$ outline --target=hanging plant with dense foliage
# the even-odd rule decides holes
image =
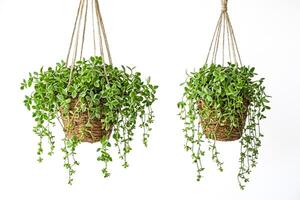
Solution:
[[[204,168],[202,158],[206,152],[203,146],[206,137],[209,144],[208,149],[219,170],[223,172],[223,163],[219,157],[219,153],[217,149],[216,141],[231,141],[240,140],[241,147],[240,154],[238,178],[240,188],[244,189],[245,183],[249,181],[249,176],[252,170],[256,165],[263,135],[260,128],[260,121],[265,118],[265,111],[271,108],[268,105],[269,101],[265,91],[264,78],[258,78],[254,67],[243,66],[241,61],[232,27],[227,12],[227,0],[222,0],[222,10],[206,61],[211,57],[211,64],[206,64],[198,70],[187,74],[187,79],[182,85],[184,88],[183,98],[178,104],[180,111],[179,115],[184,122],[185,145],[185,149],[191,153],[193,162],[197,167],[197,181],[201,179]],[[224,65],[225,43],[227,40],[229,59],[234,61]],[[217,66],[217,55],[219,46],[221,46],[222,54],[222,64]]]
[[[241,138],[240,169],[238,175],[241,187],[244,187],[243,182],[248,182],[248,176],[252,168],[256,166],[258,155],[258,150],[261,145],[261,138],[263,135],[260,130],[260,120],[265,118],[264,112],[271,107],[268,106],[268,97],[265,93],[265,88],[263,85],[264,78],[255,80],[255,75],[254,68],[246,67],[239,67],[229,63],[226,67],[219,65],[204,66],[197,71],[189,74],[187,80],[183,85],[185,89],[182,101],[178,103],[181,118],[184,122],[185,126],[184,131],[186,140],[185,149],[191,152],[193,161],[197,166],[197,181],[202,177],[201,173],[204,169],[201,159],[205,154],[205,150],[201,148],[205,135],[208,139],[209,144],[209,151],[211,152],[212,158],[217,164],[220,171],[223,171],[223,164],[220,160],[216,145],[216,140],[223,141],[231,141]]]
[[[112,59],[98,0],[80,0],[74,27],[66,60],[57,63],[55,67],[44,69],[43,67],[38,71],[29,73],[29,77],[22,82],[21,89],[30,89],[30,94],[25,96],[24,104],[30,110],[36,123],[32,131],[39,137],[38,150],[38,161],[42,163],[46,141],[49,145],[48,155],[53,155],[56,143],[52,127],[59,123],[64,131],[63,147],[61,149],[64,154],[64,166],[68,172],[68,183],[72,185],[75,168],[79,163],[76,158],[76,149],[82,142],[95,143],[99,145],[97,150],[98,154],[97,160],[103,162],[102,174],[107,178],[110,174],[107,166],[113,159],[109,151],[112,144],[116,147],[119,157],[123,162],[123,167],[127,169],[128,165],[127,155],[132,151],[132,144],[137,126],[141,128],[144,146],[147,145],[154,117],[151,106],[156,99],[155,94],[158,87],[152,84],[149,77],[145,82],[141,77],[141,73],[137,72],[132,68],[123,66],[119,68],[112,65]],[[87,35],[87,24],[91,24],[94,54],[88,59],[83,58],[85,39]],[[92,23],[87,23],[89,15]]]
[[[66,67],[64,62],[57,63],[55,68],[49,68],[45,70],[42,67],[39,72],[30,73],[28,79],[23,81],[21,85],[21,89],[33,88],[33,92],[29,95],[25,97],[25,106],[32,111],[36,124],[33,129],[34,133],[40,138],[38,146],[39,161],[41,162],[44,151],[44,147],[43,142],[47,139],[50,146],[48,154],[52,156],[55,146],[55,141],[51,128],[58,120],[64,128],[66,135],[64,142],[65,146],[62,149],[65,155],[64,160],[69,173],[69,183],[72,184],[72,176],[74,173],[74,167],[80,163],[76,160],[76,147],[82,142],[99,142],[99,146],[98,150],[99,154],[97,160],[105,162],[102,171],[105,177],[109,176],[109,172],[106,165],[113,160],[109,152],[109,148],[111,144],[110,136],[111,134],[120,157],[124,162],[123,166],[128,168],[127,155],[132,149],[131,142],[134,136],[134,132],[138,119],[140,119],[140,126],[143,130],[143,141],[146,146],[149,136],[150,126],[153,122],[153,113],[151,106],[156,99],[155,94],[157,87],[151,84],[149,78],[145,83],[141,78],[141,74],[128,67],[120,69],[103,63],[101,57],[92,57],[87,60],[83,59],[77,62],[73,69],[72,81],[69,83],[71,69]]]

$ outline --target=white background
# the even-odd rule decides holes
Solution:
[[[250,182],[244,191],[239,190],[236,176],[238,168],[239,142],[220,144],[221,157],[225,164],[225,172],[219,173],[210,159],[205,159],[205,178],[199,183],[195,181],[196,172],[189,155],[183,150],[184,138],[181,132],[182,124],[178,117],[176,104],[180,99],[183,90],[178,86],[185,78],[185,70],[191,71],[203,64],[220,10],[220,0],[100,0],[103,15],[115,64],[134,65],[145,75],[151,75],[154,83],[159,84],[158,100],[154,107],[156,118],[148,150],[142,146],[140,131],[136,136],[132,152],[129,157],[130,165],[129,169],[124,169],[116,158],[111,166],[112,176],[105,180],[100,174],[101,164],[96,161],[96,145],[82,144],[77,151],[81,164],[78,168],[73,187],[66,184],[67,178],[63,166],[62,156],[58,147],[55,156],[48,159],[42,164],[36,163],[36,150],[37,138],[31,131],[33,123],[31,116],[22,104],[24,93],[19,90],[19,84],[29,71],[38,70],[42,65],[51,66],[66,56],[78,0],[0,0],[0,80],[1,94],[0,103],[1,107],[0,124],[0,199],[122,199],[213,199],[300,200],[300,133],[299,129],[300,95],[299,63],[300,29],[300,0],[294,0],[229,0],[229,12],[233,24],[244,63],[255,66],[260,75],[266,78],[267,93],[272,96],[271,109],[262,125],[262,130],[265,135],[258,165],[251,176]],[[57,140],[63,137],[63,133],[58,129],[55,133]]]

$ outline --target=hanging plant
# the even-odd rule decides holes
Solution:
[[[265,118],[265,111],[269,109],[269,96],[265,94],[264,78],[258,79],[254,67],[243,66],[241,61],[232,27],[227,12],[227,0],[224,0],[222,10],[205,65],[197,71],[189,73],[187,79],[182,85],[184,89],[183,99],[178,104],[180,111],[179,115],[184,122],[184,132],[186,141],[185,149],[191,153],[193,162],[197,165],[197,181],[201,179],[204,168],[201,160],[205,153],[202,143],[207,140],[209,144],[209,150],[220,171],[223,171],[223,164],[220,160],[216,144],[216,141],[231,141],[240,140],[241,147],[240,156],[240,165],[238,175],[239,184],[242,190],[245,186],[245,183],[249,181],[249,175],[257,163],[262,134],[260,128],[260,121]],[[224,60],[225,55],[224,51],[227,40],[229,59],[234,61],[225,65]],[[222,64],[216,64],[219,43],[221,43],[222,56]],[[211,59],[211,64],[207,64],[210,57]]]
[[[103,49],[101,51],[101,56],[93,56],[88,59],[81,58],[70,66],[67,63],[71,54],[71,49],[69,52],[67,62],[63,61],[57,63],[55,67],[46,69],[42,68],[36,72],[30,73],[28,78],[23,80],[21,85],[21,89],[33,89],[29,95],[25,96],[24,104],[28,109],[32,111],[32,116],[36,123],[32,130],[39,138],[38,149],[37,153],[39,157],[37,161],[42,162],[43,159],[45,139],[50,144],[49,148],[48,155],[53,155],[55,147],[55,138],[52,132],[51,127],[58,123],[61,125],[65,133],[63,149],[61,149],[64,154],[64,165],[68,172],[69,178],[67,183],[72,184],[75,168],[79,163],[76,158],[76,149],[78,145],[84,142],[99,144],[97,161],[103,161],[104,165],[102,172],[105,178],[111,174],[108,169],[108,163],[113,161],[109,151],[113,141],[118,152],[119,156],[123,161],[123,167],[128,168],[127,156],[132,150],[131,142],[134,138],[135,130],[138,122],[143,132],[143,142],[146,147],[148,141],[154,116],[151,106],[156,99],[155,94],[158,87],[152,84],[149,77],[145,82],[141,79],[141,73],[137,72],[132,68],[128,67],[117,68],[112,65],[109,48],[107,52],[110,64],[106,64]],[[80,1],[80,4],[74,32],[80,31],[80,21],[82,17],[84,25],[86,20],[86,15],[80,12],[87,11],[88,1]],[[98,0],[94,0],[92,5],[94,6],[98,22],[102,20],[99,10]],[[99,23],[102,30],[100,34],[104,35],[104,39],[107,43],[106,35],[103,29],[103,23]],[[72,38],[70,49],[74,43],[78,45],[78,38]],[[79,52],[76,47],[75,45],[75,52]],[[76,60],[76,54],[73,60]]]

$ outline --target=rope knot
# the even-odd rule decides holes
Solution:
[[[227,12],[227,6],[228,0],[221,0],[222,5],[221,10],[223,12]]]

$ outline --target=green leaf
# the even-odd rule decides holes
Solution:
[[[69,104],[70,102],[71,104],[71,99],[69,98],[65,100],[65,103]]]
[[[73,97],[71,98],[76,98],[77,96],[77,92],[74,90],[71,95]]]
[[[100,81],[98,79],[95,83],[94,81],[94,86],[97,88],[101,87],[100,86]]]
[[[207,95],[206,98],[206,99],[208,102],[212,102],[213,100],[211,96]]]

